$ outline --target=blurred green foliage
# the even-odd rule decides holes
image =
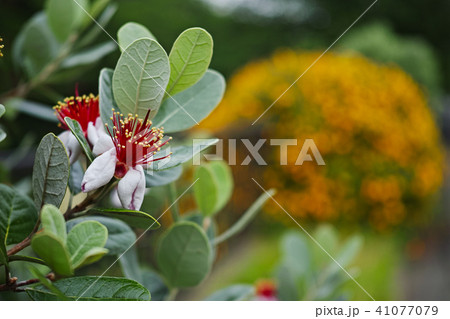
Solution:
[[[392,28],[385,24],[379,23],[376,23],[353,29],[339,44],[339,47],[344,50],[354,50],[376,61],[387,64],[394,63],[401,67],[417,81],[424,86],[434,95],[440,92],[441,82],[441,76],[439,68],[439,64],[432,48],[421,38],[417,38],[401,37],[393,32]]]

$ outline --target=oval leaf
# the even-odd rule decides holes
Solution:
[[[193,85],[199,80],[200,80],[210,64],[213,52],[213,40],[210,34],[202,28],[191,28],[182,32],[175,42],[169,55],[170,66],[171,70],[170,79],[167,89],[167,94],[173,95],[186,89]]]
[[[119,110],[114,99],[112,88],[112,79],[114,71],[111,69],[105,68],[101,70],[99,80],[99,101],[100,115],[103,123],[108,124],[109,127],[113,127],[111,118],[113,115],[113,109]]]
[[[66,40],[73,30],[77,28],[80,24],[85,13],[83,9],[87,10],[88,0],[79,0],[76,2],[72,0],[48,0],[46,6],[46,12],[48,19],[48,23],[56,37],[62,42]]]
[[[68,276],[73,275],[73,269],[71,265],[69,254],[62,240],[55,235],[51,233],[43,231],[33,236],[31,245],[33,249],[47,264],[52,270],[61,275]]]
[[[68,117],[65,117],[64,120],[72,133],[74,135],[90,162],[92,162],[95,158],[92,152],[88,142],[85,137],[80,125],[77,121]]]
[[[33,16],[28,22],[17,37],[13,49],[13,56],[16,64],[22,66],[30,78],[36,75],[51,61],[56,57],[60,49],[61,44],[58,42],[48,24],[48,20],[46,15],[44,12],[40,12]]]
[[[84,171],[80,163],[80,161],[77,161],[71,165],[70,170],[68,184],[70,190],[73,195],[75,195],[81,193],[81,185],[84,174]]]
[[[41,220],[42,226],[45,232],[51,233],[57,237],[60,238],[63,243],[65,243],[67,237],[65,220],[62,213],[59,210],[59,209],[52,205],[45,205],[42,209],[40,218]]]
[[[67,227],[67,231],[69,231],[76,225],[82,222],[91,220],[99,222],[107,228],[108,234],[108,238],[104,247],[108,250],[108,255],[119,255],[123,253],[131,246],[135,243],[136,239],[136,235],[128,225],[124,222],[118,219],[99,216],[88,216],[86,217],[82,217],[70,220],[66,223]]]
[[[79,277],[67,278],[56,281],[52,284],[56,288],[70,300],[92,301],[96,300],[119,301],[150,301],[150,292],[137,282],[129,279],[110,277],[81,276]],[[25,288],[30,297],[35,300],[58,300],[58,296],[40,284]]]
[[[122,54],[118,62],[113,75],[113,89],[114,97],[120,110],[125,114],[138,114],[139,117],[144,118],[148,110],[151,110],[149,118],[153,118],[156,114],[158,110],[165,92],[165,89],[169,80],[170,70],[169,61],[166,53],[162,47],[155,41],[150,39],[140,39],[133,42]]]
[[[174,181],[175,181],[181,176],[182,172],[182,166],[176,166],[176,167],[169,169],[161,171],[144,171],[146,179],[146,187],[148,188],[150,187],[161,186],[169,184]]]
[[[119,46],[122,52],[133,42],[138,39],[144,38],[148,38],[156,41],[156,39],[152,33],[144,26],[140,24],[133,22],[129,22],[122,26],[117,33]]]
[[[205,216],[209,216],[218,212],[224,207],[232,195],[233,183],[232,173],[228,165],[223,161],[213,161],[205,165],[198,167],[195,172],[195,178],[199,180],[194,186],[194,192],[196,200],[200,210]]]
[[[69,159],[64,146],[60,140],[53,134],[49,133],[41,140],[36,153],[33,171],[32,179],[34,202],[39,211],[44,204],[51,204],[57,207],[59,207],[64,197],[68,182],[69,174]]]
[[[103,248],[107,240],[108,233],[106,227],[97,221],[85,221],[78,224],[72,228],[67,237],[67,246],[73,268],[77,268],[90,262],[94,262],[108,251]],[[93,258],[94,256],[99,258]]]
[[[99,61],[104,57],[117,49],[116,44],[113,42],[107,41],[109,42],[102,43],[82,51],[69,56],[62,62],[61,67],[63,69],[78,67],[86,65],[90,65]]]
[[[210,257],[211,253],[211,248],[204,232],[198,225],[192,222],[183,221],[176,224],[170,228],[160,241],[157,257],[159,267],[170,287],[190,287],[199,284],[206,276],[209,272],[211,267]]]
[[[169,294],[169,290],[165,283],[163,279],[159,274],[152,270],[148,269],[144,269],[142,272],[142,284],[151,292],[153,301],[164,301],[168,294]]]
[[[226,85],[223,76],[219,73],[209,69],[198,82],[188,89],[172,97],[165,100],[162,105],[156,116],[153,120],[154,126],[159,127],[163,126],[166,133],[179,132],[190,128],[196,125],[209,115],[219,103],[222,99]]]
[[[15,190],[5,185],[0,184],[0,236],[1,240],[0,245],[7,245],[19,243],[29,235],[33,229],[38,219],[38,213],[31,199],[19,193]]]
[[[199,209],[204,216],[209,216],[215,213],[218,200],[218,182],[215,178],[213,173],[207,166],[201,166],[196,169],[194,177],[197,181],[194,185],[194,193],[197,204]]]
[[[105,216],[119,219],[125,222],[132,227],[148,229],[146,228],[155,229],[160,228],[160,223],[156,219],[150,215],[144,212],[131,210],[121,209],[105,208],[107,209],[100,208],[96,208],[90,211],[97,215],[101,215]]]

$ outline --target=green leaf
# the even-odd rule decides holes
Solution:
[[[171,156],[167,159],[159,161],[152,162],[149,164],[149,168],[155,171],[159,171],[169,169],[180,165],[192,159],[201,152],[207,148],[217,143],[219,139],[213,138],[215,139],[207,139],[193,140],[192,145],[184,145],[176,146],[171,148],[167,148],[161,151],[154,155],[154,158],[158,158],[162,157],[166,155],[171,151],[172,152]]]
[[[209,216],[215,214],[223,208],[231,197],[233,188],[233,180],[231,171],[228,165],[223,161],[213,161],[197,168],[195,172],[194,177],[197,181],[194,186],[194,192],[197,203],[200,210],[205,216]]]
[[[108,41],[89,48],[85,50],[71,55],[66,58],[61,64],[61,68],[69,68],[76,67],[84,65],[89,65],[97,62],[107,55],[116,50],[116,43]]]
[[[53,110],[47,105],[42,104],[32,101],[26,100],[19,98],[10,98],[7,103],[10,108],[39,119],[51,122],[59,122],[55,115]]]
[[[130,22],[125,24],[119,29],[117,34],[119,46],[122,52],[131,44],[136,40],[143,38],[153,39],[151,40],[157,41],[153,34],[144,26],[140,24],[134,22]]]
[[[350,264],[356,256],[360,250],[363,244],[363,240],[361,236],[355,235],[351,237],[344,243],[335,259],[338,262],[331,261],[330,264],[325,271],[328,277],[334,276],[337,272],[341,271],[341,267],[345,268],[350,265]]]
[[[120,256],[119,261],[123,274],[126,278],[134,280],[140,282],[143,280],[143,275],[140,267],[138,258],[137,254],[137,250],[135,246],[131,246],[125,253]]]
[[[1,142],[5,139],[7,135],[5,131],[0,127],[0,142]]]
[[[152,229],[156,229],[160,227],[159,222],[155,218],[148,214],[144,212],[124,209],[102,208],[93,208],[90,212],[95,214],[119,219],[123,221],[129,225],[133,227],[146,229],[148,228]]]
[[[22,195],[15,190],[5,185],[0,184],[0,264],[8,264],[7,248],[6,250],[7,245],[18,243],[27,237],[33,229],[38,219],[38,214],[32,201],[27,197]]]
[[[70,220],[66,223],[68,232],[76,225],[82,222],[91,220],[99,222],[107,228],[108,234],[108,238],[104,247],[108,250],[108,255],[119,255],[123,253],[131,246],[135,243],[136,239],[136,235],[128,225],[124,222],[118,219],[99,216],[87,216]]]
[[[4,265],[8,265],[8,258],[6,245],[2,242],[0,242],[0,264]]]
[[[65,117],[64,120],[74,136],[76,138],[87,157],[90,162],[92,162],[95,158],[92,152],[88,142],[85,137],[80,125],[77,121],[68,117]]]
[[[74,263],[73,267],[75,268],[79,268],[86,265],[91,264],[99,260],[105,255],[108,253],[108,249],[100,247],[94,247],[89,250],[85,252],[85,254],[80,257],[80,263],[76,263],[74,260],[70,262]]]
[[[55,37],[48,24],[48,19],[44,12],[39,12],[30,19],[21,31],[17,37],[13,47],[13,54],[14,62],[25,70],[29,78],[36,76],[46,65],[56,57],[60,49],[60,44]]]
[[[163,278],[156,272],[150,269],[144,269],[142,272],[142,283],[151,293],[153,301],[164,301],[169,293],[169,289],[164,282]]]
[[[101,70],[99,80],[99,102],[100,114],[102,121],[106,124],[112,129],[113,126],[111,118],[113,115],[112,109],[119,111],[116,103],[114,99],[112,88],[112,80],[114,71],[111,69],[105,68]]]
[[[211,266],[210,258],[211,250],[208,240],[203,230],[196,223],[183,221],[172,226],[163,237],[160,241],[157,256],[158,266],[170,287],[190,287],[199,284],[206,276],[209,273]]]
[[[144,171],[146,178],[146,186],[147,188],[166,185],[169,184],[174,181],[178,180],[182,173],[182,166],[177,166],[170,169],[165,170],[161,171]]]
[[[77,43],[78,47],[84,47],[90,44],[101,34],[116,12],[118,7],[117,3],[111,3],[104,9],[100,16],[96,19],[96,23],[89,29]],[[104,6],[100,4],[96,6],[96,3],[103,2],[109,2],[109,0],[100,0],[93,4],[91,8],[91,14],[94,18],[96,15],[98,10]]]
[[[75,1],[71,0],[47,0],[46,7],[46,12],[48,19],[48,23],[56,37],[62,42],[66,41],[66,40],[73,31],[78,28],[85,14],[83,9],[88,10],[88,4],[89,4],[87,0],[79,0]]]
[[[280,300],[285,301],[297,301],[301,298],[299,292],[303,294],[308,293],[302,290],[300,292],[299,285],[296,281],[297,278],[292,274],[292,269],[282,263],[276,270],[277,290],[277,295]]]
[[[60,300],[64,300],[64,301],[68,300],[61,291],[55,287],[54,287],[52,282],[47,278],[36,268],[32,266],[29,266],[28,269],[33,276],[38,278],[40,282],[40,284],[47,288],[50,291],[59,297]]]
[[[169,55],[170,67],[171,71],[169,83],[167,87],[167,94],[173,95],[186,89],[195,84],[201,78],[208,68],[213,54],[213,40],[210,34],[202,28],[191,28],[182,32],[175,42]]]
[[[138,114],[139,117],[144,118],[148,110],[151,110],[149,118],[153,118],[156,114],[160,106],[169,79],[170,71],[169,61],[166,53],[162,47],[155,41],[150,39],[139,39],[130,44],[120,57],[113,75],[113,93],[118,106],[123,113]]]
[[[285,234],[282,239],[281,243],[282,255],[282,264],[289,268],[289,269],[293,274],[295,282],[302,276],[310,269],[311,265],[311,254],[305,237],[297,231],[292,231]]]
[[[212,70],[208,70],[198,82],[186,90],[172,97],[165,100],[162,105],[156,116],[153,120],[154,126],[159,127],[163,126],[166,133],[178,132],[189,129],[199,123],[211,113],[221,100],[225,91],[225,80],[221,74]]]
[[[44,265],[46,265],[45,261],[39,258],[35,257],[20,255],[12,255],[8,257],[9,261],[9,262],[18,261],[22,261],[39,264]]]
[[[254,287],[251,285],[240,284],[236,284],[225,288],[218,291],[206,298],[206,301],[239,301],[250,300],[254,295]]]
[[[47,264],[50,268],[58,274],[65,276],[69,276],[73,275],[73,268],[71,264],[69,254],[65,245],[62,239],[51,233],[43,231],[44,232],[40,232],[33,236],[31,244],[33,249]]]
[[[82,180],[84,176],[84,172],[82,167],[80,163],[80,161],[77,161],[71,165],[70,170],[68,184],[70,190],[73,195],[75,195],[81,193],[81,186]]]
[[[0,237],[1,239],[0,246],[4,246],[19,243],[29,235],[33,229],[38,219],[38,213],[32,201],[27,197],[19,193],[15,190],[5,185],[0,184]]]
[[[81,276],[79,277],[67,278],[56,281],[52,284],[70,300],[91,301],[98,300],[121,301],[146,301],[150,300],[150,294],[148,290],[135,281],[123,278],[109,277]],[[35,300],[58,300],[58,296],[40,284],[25,288],[31,298]]]
[[[57,207],[59,207],[64,197],[68,182],[69,172],[69,159],[64,146],[60,140],[53,134],[49,133],[43,137],[37,149],[33,170],[32,180],[34,201],[37,208],[40,209],[45,204],[51,204]]]
[[[275,194],[275,189],[270,189],[270,190],[261,194],[258,198],[236,223],[226,231],[214,239],[213,244],[216,245],[228,239],[242,231],[254,218],[265,203],[269,199]]]
[[[227,204],[231,197],[233,190],[234,185],[232,173],[230,168],[225,161],[213,161],[207,164],[212,172],[214,173],[215,179],[218,183],[219,194],[218,198],[218,202],[216,210],[220,210]]]
[[[320,244],[325,250],[331,253],[337,251],[339,239],[336,230],[332,226],[328,224],[324,224],[317,227],[313,234],[313,236]],[[316,267],[323,267],[329,263],[330,259],[328,255],[323,253],[322,249],[313,249],[314,262],[316,263]]]
[[[107,249],[103,248],[106,243],[108,236],[108,232],[106,227],[97,221],[91,221],[82,222],[74,226],[69,233],[67,237],[67,247],[70,255],[71,263],[74,269],[79,267],[96,261],[102,257],[103,255],[107,253]]]
[[[218,205],[217,204],[219,182],[221,181],[216,181],[214,174],[208,167],[204,166],[200,166],[195,170],[194,179],[198,181],[194,185],[194,193],[197,204],[199,209],[203,215],[208,216],[212,215],[218,211],[214,208]]]
[[[50,233],[61,239],[62,242],[65,243],[67,237],[65,220],[62,213],[59,210],[59,209],[52,205],[44,205],[41,211],[41,215],[40,217],[43,228],[45,232]]]
[[[5,111],[5,109],[4,105],[0,104],[0,118],[4,115]]]

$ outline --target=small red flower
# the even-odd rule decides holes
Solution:
[[[104,136],[100,137],[94,147],[94,153],[101,154],[91,164],[87,169],[83,178],[82,185],[82,192],[89,192],[105,185],[114,177],[120,179],[117,188],[117,193],[122,206],[127,209],[138,210],[143,202],[145,191],[146,180],[144,172],[144,168],[151,162],[161,160],[170,156],[171,154],[157,158],[153,157],[171,138],[164,139],[162,128],[151,128],[152,122],[148,119],[149,111],[144,119],[140,119],[137,115],[130,114],[126,117],[122,114],[113,110],[112,124],[113,124],[112,130],[106,125],[109,136]]]
[[[99,111],[99,98],[92,94],[88,95],[79,96],[77,91],[75,97],[71,97],[65,98],[63,102],[58,102],[58,105],[54,106],[55,112],[57,117],[60,122],[60,126],[66,130],[70,130],[64,120],[65,117],[68,117],[74,120],[78,121],[84,133],[85,137],[87,137],[88,126],[90,122],[95,124],[98,117],[100,116]]]
[[[65,98],[63,102],[58,102],[58,105],[54,106],[55,114],[60,122],[59,126],[65,130],[65,131],[58,136],[66,148],[71,163],[75,162],[81,153],[81,149],[78,142],[69,129],[64,120],[65,116],[77,121],[78,121],[84,134],[90,145],[95,145],[101,133],[105,134],[99,112],[99,98],[94,96],[93,94],[80,96],[78,94],[78,89],[76,88],[75,93],[75,97],[71,97]]]
[[[169,155],[156,159],[152,157],[172,138],[170,137],[164,141],[164,133],[162,128],[151,127],[152,123],[148,118],[149,112],[144,119],[140,119],[137,115],[130,114],[126,117],[122,114],[113,110],[113,115],[112,119],[113,125],[112,131],[107,127],[109,133],[113,142],[116,153],[117,160],[115,174],[116,178],[121,178],[127,173],[129,168],[139,165],[146,165],[151,162],[167,158]]]
[[[278,300],[277,296],[277,292],[276,285],[272,280],[260,280],[255,284],[256,296],[257,300],[266,301],[274,301]]]

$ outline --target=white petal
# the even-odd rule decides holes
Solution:
[[[58,137],[64,145],[67,151],[69,158],[69,160],[71,164],[75,162],[78,158],[81,153],[81,148],[77,140],[73,134],[69,131],[65,131],[58,135]]]
[[[97,155],[101,154],[111,149],[112,148],[114,148],[114,145],[110,136],[105,133],[104,133],[100,135],[96,143],[94,144],[93,151],[94,154]]]
[[[110,149],[110,150],[97,157],[91,164],[87,169],[83,178],[81,187],[83,192],[88,192],[98,188],[107,184],[111,179],[114,176],[116,163],[116,154],[115,149]]]
[[[95,145],[97,142],[99,138],[99,136],[97,128],[95,127],[93,122],[89,122],[88,124],[87,133],[87,138],[91,145]]]
[[[98,117],[97,118],[95,122],[95,128],[96,128],[98,132],[99,130],[104,131],[104,124],[100,116]]]
[[[112,207],[121,208],[122,208],[122,205],[118,195],[118,191],[116,186],[111,192],[110,195],[110,199]]]
[[[141,206],[144,199],[145,193],[145,184],[146,186],[144,170],[142,166],[139,165],[134,168],[130,168],[123,178],[119,181],[118,186],[118,192],[119,198],[124,208],[134,210],[139,210]]]

